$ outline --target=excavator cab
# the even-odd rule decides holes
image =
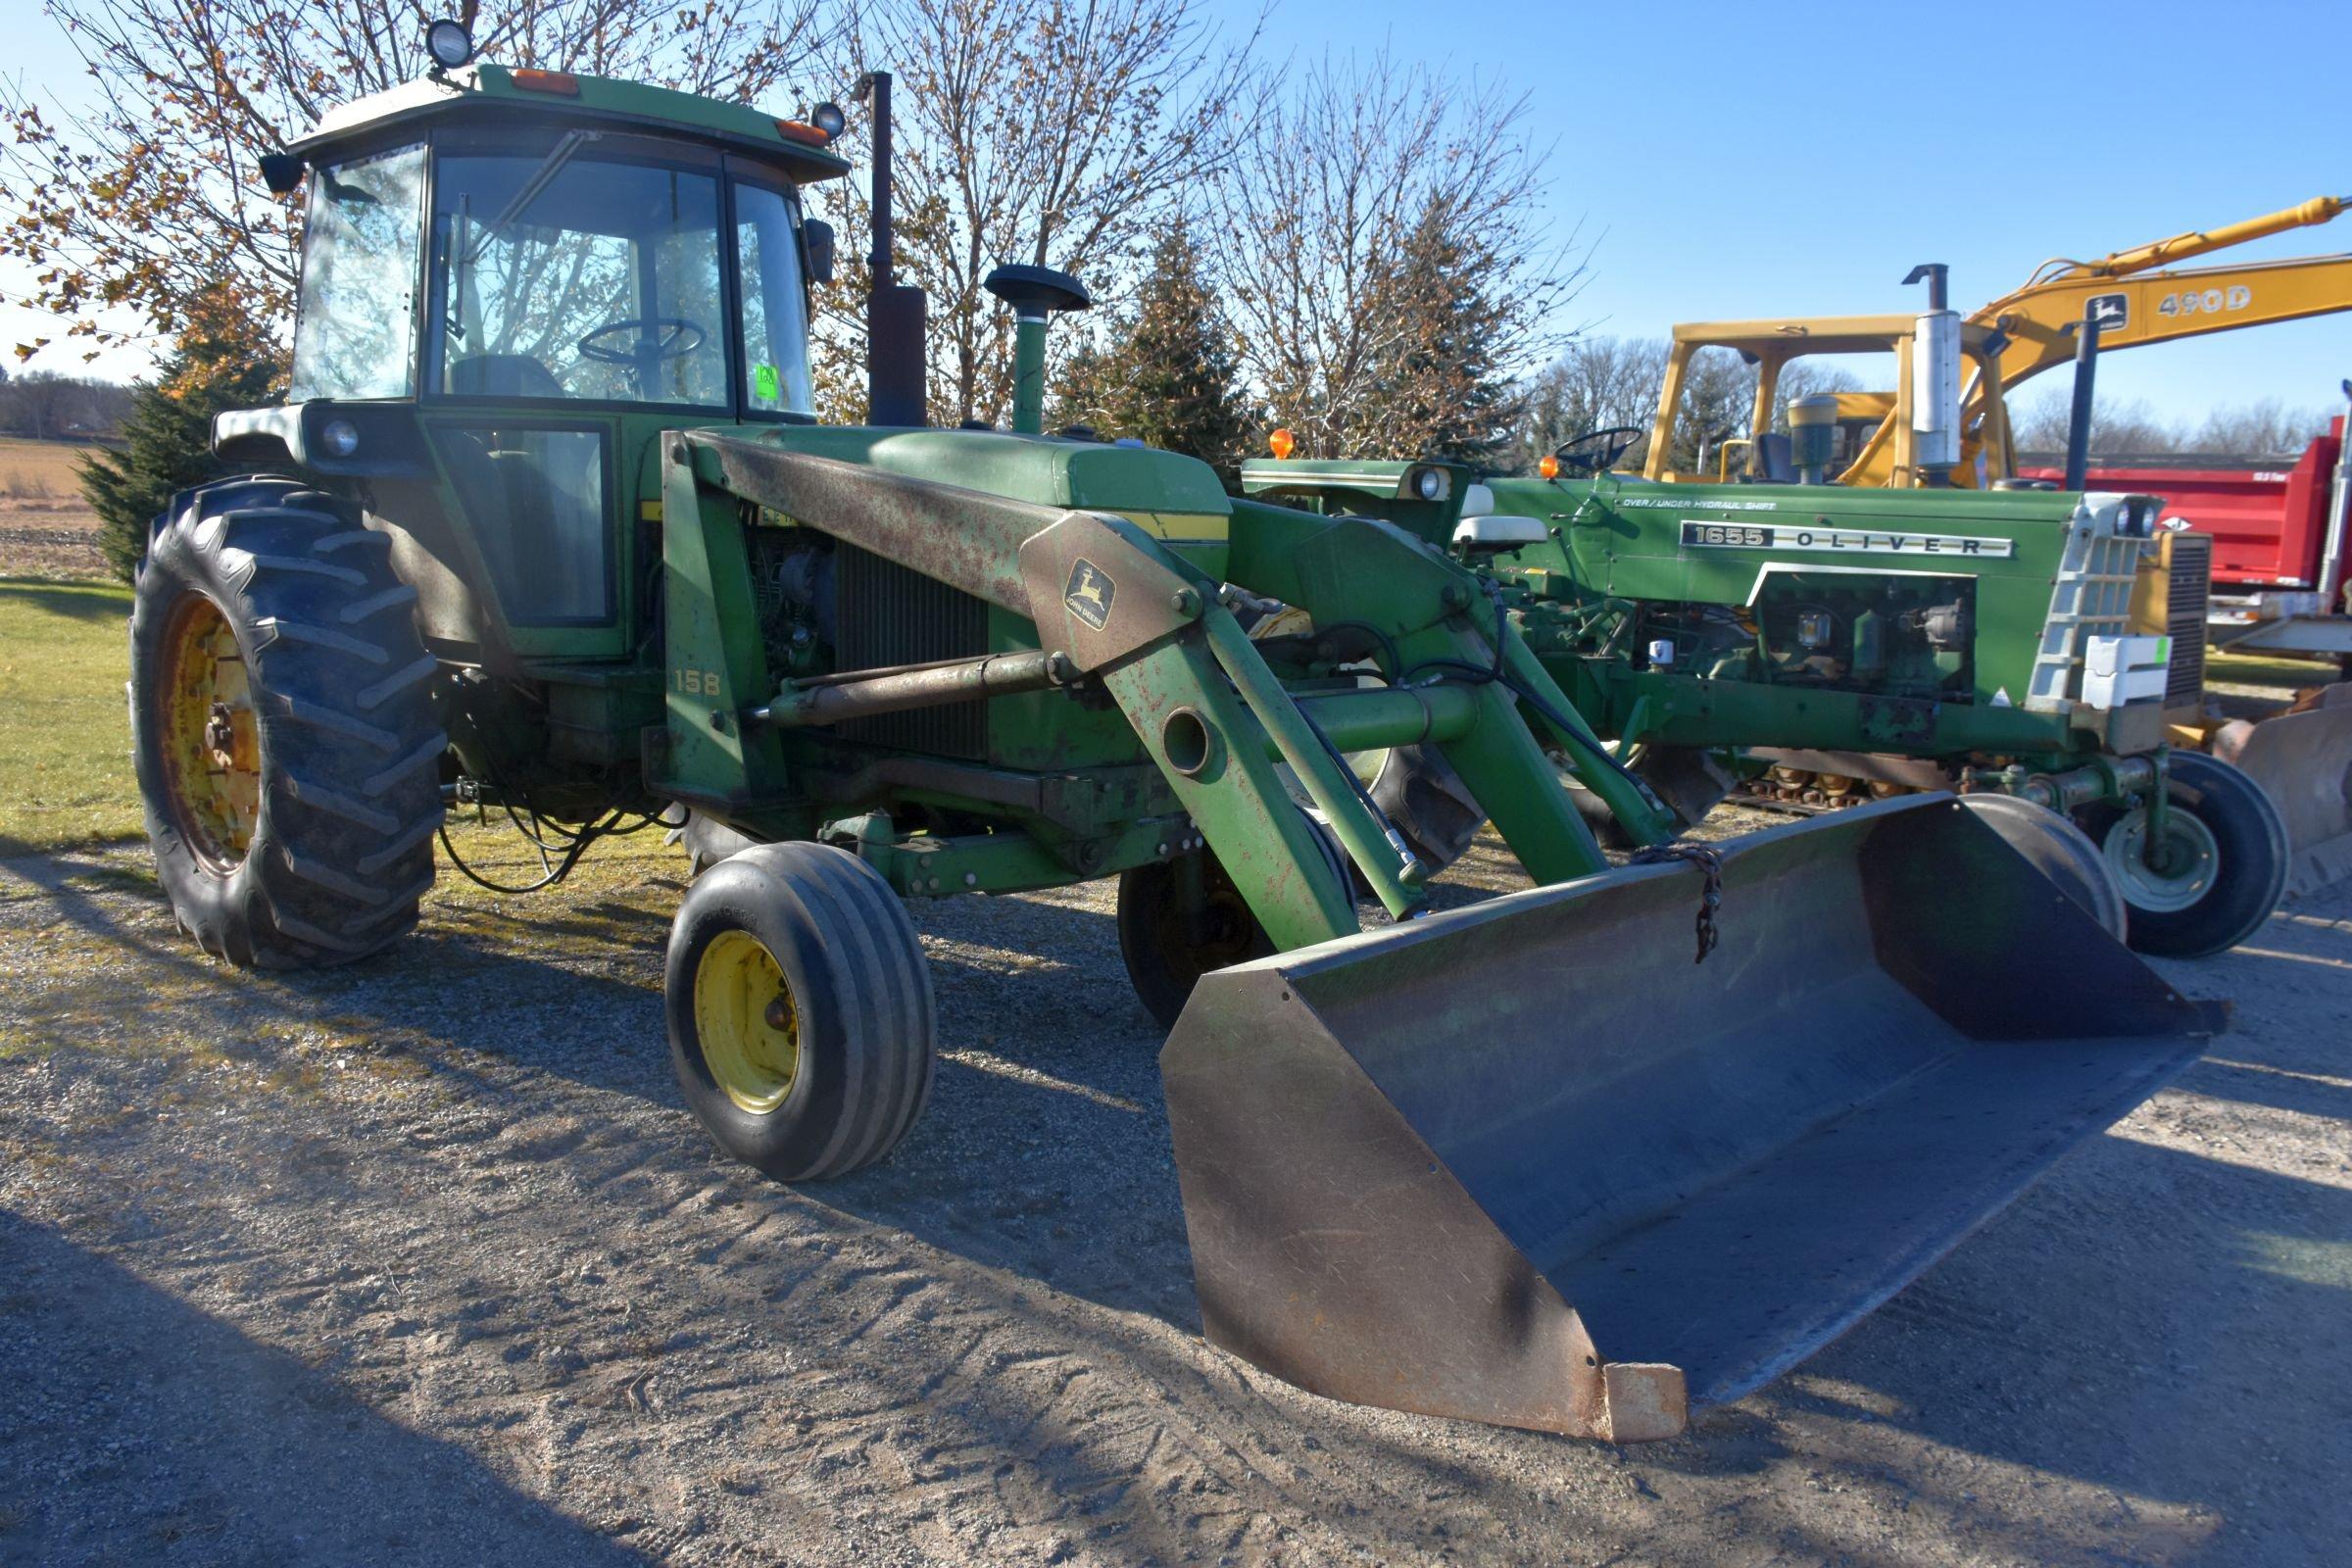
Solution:
[[[1925,483],[1934,466],[1920,453],[1922,434],[1949,416],[1916,396],[1922,352],[1920,317],[1889,315],[1685,323],[1675,327],[1643,474],[1661,482],[1795,482],[1806,466],[1789,447],[1793,431],[1775,430],[1783,373],[1795,361],[1821,356],[1871,356],[1873,365],[1893,363],[1897,392],[1838,393],[1826,479],[1851,484],[1865,455],[1886,442],[1902,486]],[[1984,488],[2016,472],[2011,424],[1997,370],[2006,338],[1995,328],[1960,322],[1956,337],[1966,375],[1959,397],[1959,462],[1943,472],[1954,486]],[[1695,356],[1711,348],[1735,352],[1759,374],[1748,429],[1712,445],[1712,463],[1704,457],[1692,472],[1673,467],[1675,426]]]

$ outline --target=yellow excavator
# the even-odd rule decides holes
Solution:
[[[1653,480],[1712,481],[1732,476],[1732,460],[1743,454],[1744,477],[1776,478],[1781,439],[1773,435],[1781,370],[1792,360],[1821,355],[1892,354],[1896,361],[1896,391],[1824,394],[1792,416],[1838,424],[1848,456],[1831,482],[1854,487],[1988,486],[2017,473],[2005,395],[2027,379],[2075,358],[2078,323],[2095,312],[2101,353],[2352,310],[2352,255],[2339,254],[2190,269],[2171,265],[2333,219],[2352,206],[2352,197],[2320,197],[2261,217],[2132,247],[2090,262],[2048,260],[2018,288],[1961,318],[1943,305],[1941,268],[1917,269],[1932,287],[1929,313],[1688,323],[1676,326],[1643,474]],[[1672,468],[1676,417],[1691,359],[1703,348],[1731,349],[1757,366],[1759,376],[1750,434],[1713,446],[1714,463],[1686,473]],[[1935,395],[1934,380],[1964,371],[1965,385],[1958,400],[1958,461],[1949,461],[1948,435],[1937,426],[1950,403]]]

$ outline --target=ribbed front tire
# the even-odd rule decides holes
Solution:
[[[922,948],[903,903],[887,881],[858,857],[825,844],[786,842],[752,845],[712,865],[690,884],[673,923],[666,958],[665,1006],[673,1067],[688,1106],[726,1154],[781,1180],[802,1181],[841,1176],[886,1157],[918,1121],[929,1093],[937,1052],[934,1004]]]
[[[437,763],[447,745],[428,694],[435,666],[414,621],[416,594],[390,569],[388,537],[366,529],[347,503],[285,478],[227,480],[182,493],[158,527],[136,582],[131,619],[130,713],[136,769],[159,878],[179,922],[208,951],[238,965],[296,969],[339,964],[379,952],[411,929],[434,873],[432,838],[442,819]]]

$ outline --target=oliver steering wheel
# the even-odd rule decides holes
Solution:
[[[1609,471],[1632,446],[1650,432],[1641,427],[1617,426],[1584,431],[1561,445],[1554,454],[1562,469],[1571,473],[1588,476]]]

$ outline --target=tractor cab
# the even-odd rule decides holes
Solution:
[[[819,127],[637,83],[484,65],[411,83],[331,112],[270,174],[290,184],[308,166],[309,192],[288,407],[221,416],[215,443],[225,458],[281,461],[368,486],[370,506],[420,587],[427,642],[444,655],[511,667],[528,660],[624,657],[641,639],[651,613],[646,581],[659,554],[661,429],[811,419],[808,288],[831,271],[831,230],[802,215],[800,185],[847,171]]]

